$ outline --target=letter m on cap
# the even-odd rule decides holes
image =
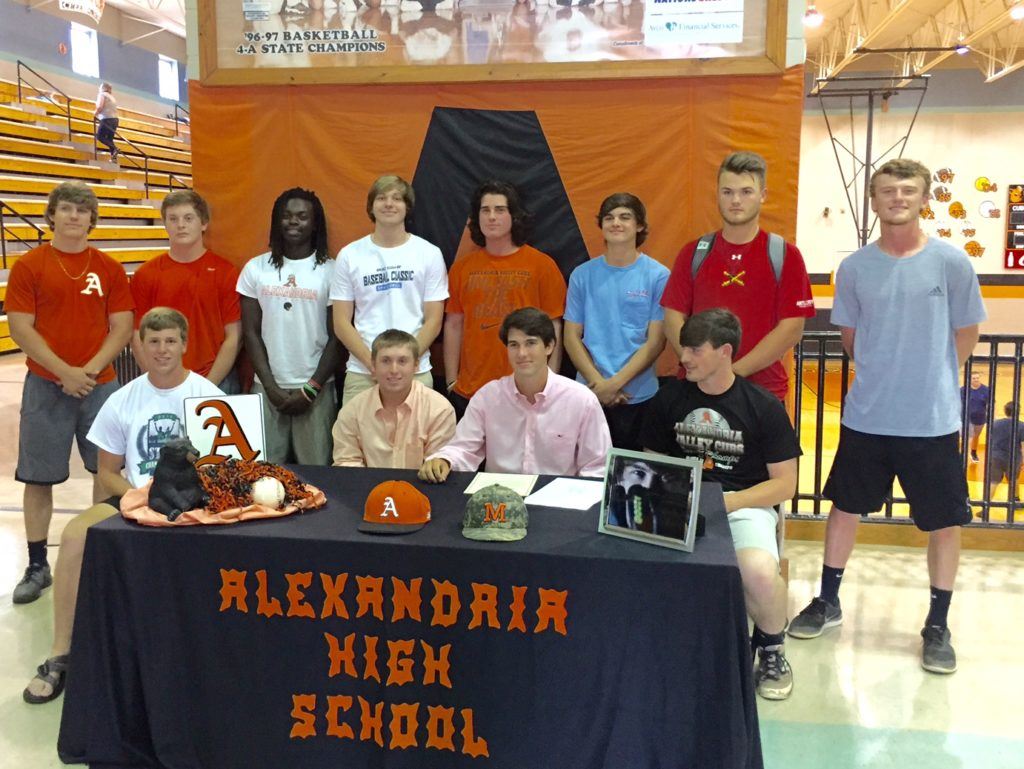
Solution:
[[[485,505],[485,513],[484,522],[506,522],[506,503],[500,503],[496,508],[492,503],[488,502]]]

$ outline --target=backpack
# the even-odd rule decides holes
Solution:
[[[777,285],[780,283],[785,256],[785,241],[780,235],[773,233],[768,233],[768,255]],[[702,237],[697,241],[692,258],[691,269],[691,277],[695,279],[701,267],[714,244],[717,234],[713,232]]]

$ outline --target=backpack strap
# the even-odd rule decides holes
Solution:
[[[703,263],[713,247],[716,237],[716,233],[712,232],[701,237],[696,243],[692,257],[691,266],[691,279],[696,277]]]
[[[786,246],[784,238],[776,233],[769,233],[768,238],[768,253],[775,279],[777,284],[781,283],[782,272],[785,258]]]

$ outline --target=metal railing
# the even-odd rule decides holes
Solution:
[[[190,189],[189,185],[173,173],[167,171],[167,185],[151,184],[149,165],[150,156],[137,144],[115,131],[111,140],[119,140],[129,145],[142,159],[141,165],[139,159],[131,155],[119,152],[118,155],[133,166],[142,169],[144,173],[144,189],[147,195],[151,187],[167,187],[168,191],[173,191],[175,184],[179,185],[182,189]],[[94,115],[93,122],[93,158],[98,159],[98,147],[97,130],[98,120]]]
[[[7,243],[9,237],[27,247],[32,247],[32,243],[24,239],[8,228],[5,219],[5,213],[12,215],[31,227],[37,232],[37,241],[35,245],[43,245],[44,230],[3,201],[0,201],[0,258],[2,258],[2,269],[7,270]]]
[[[176,102],[174,106],[173,118],[175,123],[175,135],[179,136],[179,122],[190,126],[190,115],[189,111]]]
[[[826,454],[833,453],[838,440],[838,427],[853,371],[850,359],[843,350],[839,332],[807,332],[794,351],[794,362],[796,431],[806,452],[800,461],[814,461],[814,467],[810,489],[802,480],[792,501],[790,517],[801,519],[825,518],[830,508],[822,493],[829,466],[823,460]],[[1019,475],[1013,470],[1021,464],[1020,443],[1024,436],[1018,423],[1020,412],[1019,407],[1010,419],[1009,452],[1006,464],[1009,485],[1006,501],[993,499],[993,492],[1000,479],[993,477],[993,454],[991,442],[987,443],[981,477],[981,494],[970,494],[970,506],[981,514],[973,524],[998,527],[1024,524],[1024,504],[1018,492]],[[997,418],[1002,416],[1004,406],[995,402],[1000,371],[1010,369],[1011,395],[1000,400],[1020,404],[1024,371],[1024,335],[982,335],[974,353],[964,366],[964,382],[969,384],[972,371],[987,366],[990,396],[986,416],[986,429],[990,431]],[[883,506],[883,520],[899,523],[909,523],[909,518],[894,515],[894,505],[907,503],[907,499],[890,494]],[[969,386],[965,389],[962,425],[963,447],[962,472],[968,473],[968,417],[966,405]],[[813,399],[813,441],[806,440],[804,409],[809,399]],[[993,511],[1005,511],[1005,522],[992,520]],[[830,414],[829,425],[826,429],[826,414]],[[1000,389],[1005,396],[1005,386]]]
[[[71,141],[72,131],[71,98],[42,75],[20,60],[17,60],[17,84],[19,104],[23,102],[23,87],[31,89],[56,107],[60,109],[62,114],[66,117],[68,129],[68,141]],[[33,74],[48,86],[51,90],[47,92],[28,82],[22,75],[23,68]],[[60,104],[53,96],[54,93],[60,94],[64,100],[64,104]]]

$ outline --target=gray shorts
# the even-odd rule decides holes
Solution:
[[[65,394],[57,383],[28,371],[24,384],[20,414],[19,451],[15,479],[23,483],[39,485],[54,485],[64,482],[70,475],[69,463],[72,441],[77,441],[79,453],[87,470],[94,475],[97,471],[98,449],[86,437],[96,415],[105,401],[119,386],[116,380],[98,385],[83,400]]]
[[[778,515],[773,508],[752,507],[739,509],[729,514],[728,519],[735,549],[739,550],[747,548],[759,549],[768,552],[775,560],[779,561],[777,533]]]

